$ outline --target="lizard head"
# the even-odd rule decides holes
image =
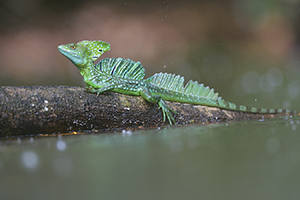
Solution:
[[[84,70],[85,67],[89,67],[91,62],[95,61],[96,60],[105,52],[110,50],[110,46],[108,43],[101,41],[89,41],[85,40],[74,44],[76,43],[72,43],[64,45],[60,45],[58,46],[58,50],[65,56],[80,70]]]

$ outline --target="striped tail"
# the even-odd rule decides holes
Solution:
[[[226,101],[221,97],[212,89],[207,86],[206,87],[202,84],[200,84],[196,81],[190,80],[184,87],[184,78],[178,75],[163,73],[157,73],[145,81],[159,88],[167,90],[171,93],[167,95],[163,98],[166,100],[202,105],[216,107],[224,109],[251,113],[272,114],[296,114],[299,112],[290,110],[280,109],[273,109],[259,108],[241,105],[239,105]]]
[[[220,108],[229,109],[229,110],[233,110],[250,113],[270,114],[297,114],[298,112],[294,110],[284,109],[275,109],[259,108],[248,106],[233,104],[235,103],[225,102],[228,104],[224,106],[222,105],[220,105]],[[225,101],[221,102],[224,103],[224,102]]]

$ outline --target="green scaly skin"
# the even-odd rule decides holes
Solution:
[[[128,59],[118,58],[107,58],[102,60],[96,65],[92,62],[99,58],[103,53],[110,50],[110,46],[108,43],[101,41],[85,41],[58,46],[58,50],[72,62],[79,70],[85,81],[87,90],[98,95],[106,91],[112,91],[124,94],[141,96],[146,100],[153,103],[157,103],[163,112],[163,122],[167,118],[170,124],[176,124],[171,112],[178,114],[169,107],[168,107],[164,100],[185,103],[195,104],[220,108],[230,110],[254,113],[271,114],[283,113],[292,114],[297,113],[294,111],[279,109],[267,109],[238,105],[224,100],[215,93],[213,89],[206,87],[202,84],[198,84],[198,82],[190,81],[184,86],[184,78],[170,74],[164,73],[158,73],[147,79],[143,79],[145,70],[139,62],[134,62]]]

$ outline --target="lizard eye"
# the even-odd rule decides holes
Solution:
[[[72,45],[69,47],[74,50],[75,48],[76,50],[76,46]]]
[[[100,49],[97,51],[101,52],[104,50]]]

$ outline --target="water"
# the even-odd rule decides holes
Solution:
[[[283,118],[264,121],[251,121],[215,124],[163,128],[159,130],[126,131],[114,133],[65,136],[53,137],[41,137],[0,141],[0,199],[124,199],[241,199],[245,200],[249,199],[300,199],[300,193],[300,123],[300,117],[283,119]]]

